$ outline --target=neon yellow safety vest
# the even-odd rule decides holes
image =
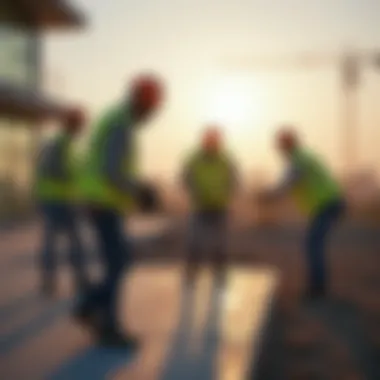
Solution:
[[[107,180],[103,172],[105,157],[104,143],[106,138],[113,129],[119,127],[122,122],[126,129],[132,127],[130,119],[126,112],[124,112],[122,108],[116,107],[103,115],[94,127],[94,132],[90,139],[89,144],[85,153],[82,165],[82,169],[78,172],[80,174],[78,180],[79,182],[80,194],[82,201],[121,212],[133,208],[134,204],[131,194],[127,194],[118,190]],[[124,166],[126,176],[136,176],[134,164],[135,158],[133,153],[131,156],[125,157],[124,162],[119,163]]]
[[[188,165],[188,173],[192,188],[193,205],[200,210],[222,210],[226,208],[229,202],[231,193],[231,163],[227,155],[223,154],[216,155],[215,157],[207,157],[203,152],[199,152],[192,157]]]
[[[303,172],[300,180],[295,186],[292,191],[294,199],[299,207],[305,214],[312,215],[316,213],[327,204],[341,198],[342,194],[341,188],[330,172],[320,160],[312,154],[304,150],[299,150],[292,156],[292,164]]]
[[[59,158],[63,161],[61,162],[63,174],[62,178],[54,178],[54,177],[42,172],[37,172],[34,191],[37,198],[42,201],[73,201],[75,197],[74,168],[72,158],[72,139],[67,134],[61,133],[55,139],[56,147],[63,155]]]

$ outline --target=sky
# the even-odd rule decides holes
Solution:
[[[275,173],[280,167],[272,142],[273,134],[280,122],[294,122],[306,142],[325,156],[327,161],[338,170],[343,164],[342,148],[344,100],[335,55],[347,47],[364,49],[380,47],[380,1],[375,0],[105,0],[71,0],[73,4],[86,13],[89,23],[84,30],[53,34],[46,38],[45,68],[47,89],[86,106],[94,117],[119,99],[133,74],[149,70],[157,71],[164,79],[167,87],[167,99],[163,108],[141,133],[141,168],[147,175],[171,177],[180,169],[183,158],[194,148],[203,128],[214,121],[219,123],[225,132],[226,143],[238,161],[244,173],[262,170]],[[377,148],[380,144],[380,70],[376,71],[369,61],[363,65],[360,88],[355,102],[359,129],[355,138],[358,153],[352,165],[379,166],[380,156]],[[269,57],[277,63],[273,68],[243,70],[239,67],[227,68],[226,62],[233,57]],[[302,52],[311,52],[317,61],[315,67],[292,70],[283,65],[288,59]]]

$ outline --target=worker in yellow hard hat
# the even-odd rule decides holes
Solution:
[[[55,293],[56,284],[58,236],[63,235],[68,238],[70,246],[70,257],[74,270],[77,289],[84,290],[88,284],[88,280],[84,266],[83,250],[77,220],[77,212],[75,208],[75,170],[73,166],[73,145],[76,137],[82,129],[85,123],[84,113],[79,108],[73,108],[63,113],[62,127],[42,149],[37,164],[35,184],[35,194],[43,220],[42,274],[42,288],[45,294]]]
[[[227,240],[228,214],[230,202],[237,183],[237,174],[235,164],[232,158],[225,148],[222,134],[218,127],[212,126],[205,130],[202,136],[201,145],[186,161],[182,175],[182,181],[191,201],[192,213],[191,217],[189,243],[185,279],[187,285],[193,285],[203,255],[211,255],[213,266],[218,280],[223,284],[225,279],[227,260],[227,251],[226,244]],[[206,247],[212,251],[205,251]],[[209,248],[205,243],[210,243]]]
[[[344,196],[342,190],[330,171],[319,157],[303,145],[292,126],[283,126],[276,135],[276,147],[288,165],[288,170],[283,180],[277,188],[263,194],[262,198],[269,200],[290,193],[300,209],[310,220],[305,246],[307,261],[308,286],[307,293],[307,298],[312,299],[325,296],[327,289],[326,246],[326,240],[334,227],[344,214],[345,206]]]
[[[125,97],[115,106],[105,112],[95,124],[91,131],[80,177],[80,185],[82,201],[88,213],[88,219],[98,238],[102,260],[105,265],[105,276],[99,284],[90,289],[76,307],[74,314],[78,320],[93,328],[97,335],[100,343],[104,345],[134,348],[138,341],[132,336],[121,331],[118,321],[117,314],[118,287],[121,279],[126,270],[130,269],[132,261],[132,245],[124,227],[124,216],[134,208],[136,203],[148,203],[153,207],[154,190],[142,184],[137,169],[137,157],[136,134],[161,106],[164,93],[163,85],[156,76],[144,75],[136,78],[132,83]]]

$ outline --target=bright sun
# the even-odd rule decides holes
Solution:
[[[229,80],[225,80],[218,83],[212,90],[208,100],[207,115],[206,117],[208,121],[212,121],[220,123],[227,129],[238,127],[248,123],[253,122],[257,115],[257,111],[259,110],[256,94],[248,87],[238,81]]]

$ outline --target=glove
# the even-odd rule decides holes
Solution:
[[[143,212],[153,212],[159,210],[160,206],[159,198],[158,193],[155,187],[150,184],[146,183],[141,183],[138,187],[136,197],[137,202],[139,210]]]

